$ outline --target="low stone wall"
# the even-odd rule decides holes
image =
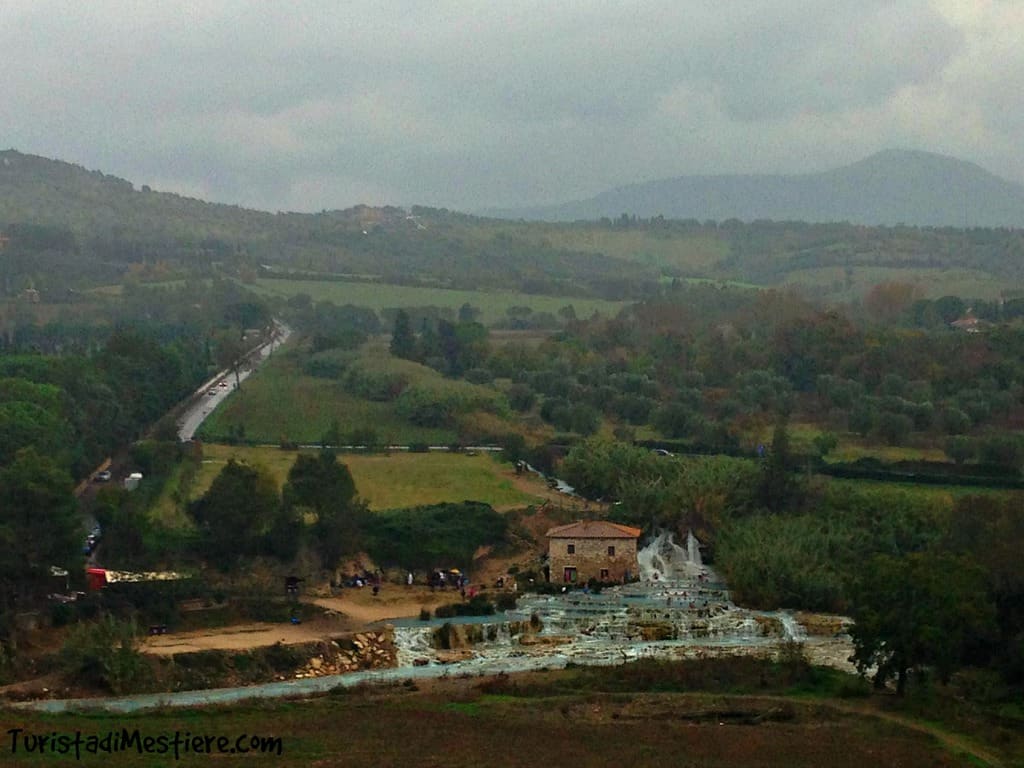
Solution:
[[[388,627],[379,631],[358,633],[349,637],[337,638],[321,643],[316,652],[305,665],[294,673],[293,678],[298,679],[340,674],[362,670],[388,668],[396,666],[396,654],[393,629]],[[279,679],[285,679],[282,675]]]
[[[376,631],[332,635],[315,642],[263,646],[243,651],[227,650],[207,650],[152,658],[155,671],[152,690],[184,690],[239,686],[342,674],[349,672],[389,668],[397,665],[393,629],[389,626]]]
[[[852,623],[852,619],[844,616],[806,612],[795,612],[794,617],[805,629],[808,635],[813,636],[833,637],[847,633]]]

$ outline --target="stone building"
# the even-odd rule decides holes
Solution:
[[[552,582],[585,583],[592,578],[605,582],[611,581],[620,582],[630,579],[637,574],[637,541],[641,533],[640,529],[605,521],[581,521],[553,528],[547,531],[550,578]]]

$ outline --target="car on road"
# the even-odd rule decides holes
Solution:
[[[216,396],[219,392],[215,389],[212,388],[207,391],[207,395],[212,396]]]
[[[226,388],[229,386],[227,381],[223,380],[218,383],[218,387],[222,388]]]
[[[111,481],[112,473],[108,470],[104,470],[99,472],[93,477],[93,481],[98,483]]]

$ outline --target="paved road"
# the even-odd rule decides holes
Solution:
[[[201,424],[236,387],[235,375],[230,371],[225,370],[220,372],[214,377],[199,387],[194,394],[192,400],[178,419],[178,438],[183,441],[191,440]],[[273,338],[256,349],[249,356],[249,364],[239,372],[238,381],[243,381],[265,360],[270,356],[271,352],[284,344],[292,334],[292,329],[283,324],[276,323],[276,332]],[[219,387],[221,381],[228,383],[226,387]]]

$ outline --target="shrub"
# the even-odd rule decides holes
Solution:
[[[311,355],[304,366],[304,372],[309,375],[322,378],[340,379],[354,359],[353,353],[336,349],[331,349]]]
[[[292,671],[305,661],[301,651],[296,647],[285,645],[279,642],[262,650],[263,658],[270,668],[279,673]]]
[[[402,417],[419,426],[439,427],[448,425],[454,416],[478,410],[504,415],[508,413],[508,404],[503,395],[489,388],[458,381],[421,381],[407,387],[396,400],[396,412]]]
[[[494,376],[492,372],[485,368],[473,368],[465,371],[464,378],[469,382],[475,384],[488,384],[493,381]]]
[[[443,564],[447,567],[471,562],[473,554],[480,546],[500,544],[506,540],[507,520],[505,516],[493,510],[489,505],[477,502],[465,502],[454,504],[441,504],[383,512],[371,516],[366,527],[369,553],[379,565],[427,570]]]
[[[100,686],[116,694],[124,693],[139,687],[148,675],[149,669],[143,656],[138,649],[138,629],[133,621],[120,621],[107,614],[96,623],[78,625],[70,634],[60,652],[60,665],[65,674],[77,681]]]
[[[506,611],[515,609],[517,602],[517,595],[513,593],[500,593],[495,602],[495,608],[499,611]]]
[[[466,603],[455,604],[456,615],[465,616],[492,615],[495,613],[495,606],[485,596],[477,594]]]
[[[380,401],[390,401],[398,397],[406,388],[409,384],[409,375],[402,371],[370,366],[358,363],[350,366],[344,377],[345,386],[354,394],[369,400]]]

